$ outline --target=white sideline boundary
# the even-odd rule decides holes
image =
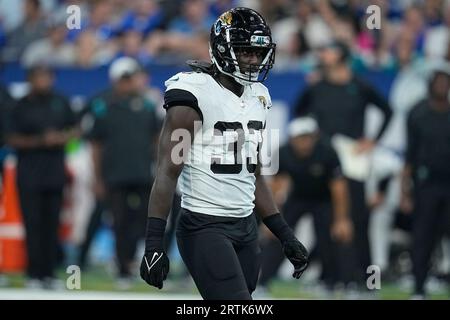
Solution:
[[[0,290],[0,300],[201,300],[200,295],[190,294],[185,294],[147,293],[125,292],[90,291],[76,290],[37,290],[14,288],[4,288]]]

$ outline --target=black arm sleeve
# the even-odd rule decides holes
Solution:
[[[203,121],[203,116],[202,112],[199,107],[197,98],[190,92],[185,90],[179,89],[172,89],[165,92],[164,99],[164,106],[163,106],[166,110],[172,107],[177,106],[185,106],[193,108],[199,115],[201,120]]]
[[[379,140],[382,136],[388,125],[392,116],[392,111],[386,99],[381,95],[372,87],[368,85],[364,85],[367,102],[375,105],[379,109],[380,109],[384,116],[383,122],[379,131],[376,137],[376,140]]]

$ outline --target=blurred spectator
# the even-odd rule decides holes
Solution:
[[[395,66],[395,61],[390,51],[394,43],[399,28],[396,24],[389,20],[389,14],[391,11],[392,2],[385,0],[377,0],[370,3],[380,7],[381,19],[381,29],[369,29],[367,25],[367,16],[365,11],[366,7],[365,5],[359,21],[359,31],[355,43],[355,48],[359,55],[357,58],[358,62],[363,64],[364,68],[380,70],[392,70]]]
[[[438,25],[442,23],[442,11],[444,4],[445,0],[428,0],[423,2],[423,11],[424,19],[426,23],[427,27],[432,27]]]
[[[404,14],[402,26],[402,31],[409,32],[415,36],[415,48],[418,52],[423,53],[426,27],[422,11],[421,11],[420,7],[416,6],[410,6]]]
[[[269,24],[273,24],[275,22],[288,17],[290,9],[289,7],[291,4],[289,0],[259,0],[259,6],[258,10],[265,19]]]
[[[117,57],[121,57],[125,56],[133,58],[139,62],[140,64],[145,65],[149,63],[152,58],[148,52],[143,48],[142,44],[143,40],[143,36],[141,32],[131,29],[124,32],[120,39],[120,50],[117,55]]]
[[[383,146],[388,148],[400,155],[404,156],[406,145],[406,117],[412,107],[417,103],[424,98],[427,92],[427,85],[424,78],[425,74],[425,67],[424,62],[420,55],[415,51],[414,35],[410,32],[403,32],[398,38],[394,49],[398,72],[392,84],[389,97],[390,104],[393,112],[393,116],[389,125],[380,141]]]
[[[65,21],[68,17],[67,8],[70,6],[74,5],[80,7],[81,19],[83,22],[86,17],[89,10],[88,1],[82,0],[58,0],[58,5],[50,12],[50,16],[53,21]]]
[[[3,52],[3,58],[7,61],[15,61],[19,59],[27,46],[34,41],[45,37],[47,28],[39,0],[26,0],[23,7],[24,13],[24,21],[7,35],[7,44]]]
[[[444,16],[443,23],[435,26],[427,31],[425,42],[425,55],[431,59],[445,58],[446,53],[450,42],[450,2],[444,7]]]
[[[88,30],[81,33],[77,39],[76,43],[75,58],[75,62],[77,66],[84,68],[94,67],[96,66],[108,64],[113,58],[115,54],[116,50],[115,46],[113,44],[106,46],[101,43],[93,31]]]
[[[105,43],[109,40],[114,36],[114,32],[112,18],[113,8],[111,0],[92,0],[90,3],[90,10],[89,15],[86,19],[86,14],[82,15],[81,29],[75,29],[69,30],[68,37],[69,41],[76,41],[79,36],[83,33],[88,31],[93,32],[99,42]]]
[[[376,142],[364,137],[365,117],[365,111],[370,102],[378,107],[384,114],[384,120],[376,138],[377,140],[381,137],[391,118],[391,111],[387,101],[372,88],[353,75],[348,65],[349,53],[349,48],[341,42],[334,42],[326,47],[322,48],[319,53],[323,75],[323,79],[307,89],[296,106],[296,115],[302,115],[310,113],[318,120],[319,126],[324,135],[331,137],[338,134],[355,139],[357,145],[355,153],[365,153],[372,150]],[[366,272],[371,260],[368,236],[369,213],[366,203],[364,182],[349,178],[348,181],[351,199],[351,217],[354,223],[354,242],[357,268],[353,281],[362,281],[365,277]],[[349,261],[349,269],[351,269],[353,261]]]
[[[204,0],[185,0],[182,6],[182,15],[174,19],[169,26],[169,32],[176,33],[180,33],[187,36],[193,36],[199,33],[208,34],[210,30],[212,25],[215,21],[215,18],[209,14],[207,2]]]
[[[74,65],[75,61],[75,49],[73,44],[66,42],[67,28],[64,21],[59,22],[54,22],[49,28],[48,33],[48,37],[32,42],[25,50],[21,60],[23,66],[28,67],[40,63],[57,67],[61,67]]]
[[[8,142],[17,152],[17,183],[21,207],[26,233],[26,243],[28,259],[27,275],[28,279],[26,285],[32,288],[42,286],[50,288],[54,287],[54,282],[58,243],[58,235],[59,217],[62,206],[63,194],[63,188],[66,180],[64,158],[64,145],[77,134],[75,118],[66,98],[53,91],[53,74],[47,67],[35,66],[28,72],[28,78],[31,88],[31,92],[19,101],[12,111],[8,136]]]
[[[19,25],[23,20],[23,0],[12,1],[8,0],[0,0],[0,19],[6,31],[10,31],[14,29],[19,26]]]
[[[383,274],[390,271],[388,263],[390,255],[391,237],[398,207],[400,203],[400,174],[403,164],[406,146],[406,122],[407,116],[412,107],[425,97],[427,93],[427,86],[424,76],[424,62],[414,49],[415,45],[413,35],[404,31],[396,41],[395,50],[395,55],[398,66],[398,71],[392,84],[389,96],[389,101],[394,115],[380,140],[380,148],[376,149],[372,157],[372,174],[369,184],[374,180],[380,184],[369,197],[369,204],[374,209],[371,219],[371,245],[374,264],[379,266]]]
[[[167,32],[154,32],[148,39],[145,44],[147,52],[158,61],[164,63],[181,63],[188,59],[209,60],[208,43],[210,28],[215,21],[213,17],[209,15],[207,3],[205,0],[187,0],[183,2],[182,12],[182,16],[176,17],[169,25]]]
[[[238,1],[236,0],[216,0],[218,1],[213,1],[210,5],[209,10],[210,16],[215,17],[219,17],[222,13],[227,11],[232,8],[237,7],[238,7]]]
[[[164,15],[162,11],[155,0],[137,0],[132,2],[133,4],[132,9],[124,14],[117,28],[117,32],[125,32],[131,30],[141,33],[144,37],[158,28],[163,24]]]
[[[96,182],[95,191],[98,201],[105,200],[113,215],[119,280],[117,284],[119,288],[127,288],[130,284],[133,274],[132,266],[138,241],[144,236],[147,207],[152,177],[151,168],[154,157],[154,146],[159,129],[156,119],[154,105],[141,95],[141,88],[135,79],[140,68],[136,61],[128,57],[117,59],[110,67],[109,74],[112,85],[111,89],[93,98],[88,106],[95,119],[94,125],[90,136]]]
[[[406,213],[413,211],[413,228],[412,235],[413,239],[411,250],[415,283],[414,292],[414,298],[421,299],[426,298],[425,283],[430,267],[431,254],[444,233],[449,233],[450,227],[450,168],[449,164],[450,154],[450,103],[449,99],[450,85],[450,64],[445,64],[435,70],[430,80],[429,87],[429,95],[427,99],[416,105],[409,115],[407,131],[408,139],[406,162],[403,172],[401,208]]]
[[[287,223],[295,230],[296,224],[302,215],[309,214],[313,215],[316,244],[322,271],[321,279],[328,290],[332,290],[339,280],[345,281],[345,275],[342,274],[338,264],[338,249],[337,242],[347,243],[351,241],[352,233],[352,223],[349,217],[349,204],[347,184],[342,174],[338,157],[330,143],[326,138],[320,137],[317,123],[313,118],[306,117],[293,120],[289,126],[290,141],[279,149],[280,164],[278,173],[273,182],[281,187],[274,197],[284,206],[282,211]],[[284,258],[281,252],[279,243],[271,234],[263,243],[263,256],[262,273],[259,284],[264,287],[275,274]],[[266,228],[265,235],[270,234]]]
[[[314,50],[319,44],[330,41],[332,35],[331,31],[321,17],[314,12],[314,7],[312,2],[307,0],[298,1],[294,11],[295,15],[278,21],[273,24],[273,34],[274,40],[277,44],[277,62],[274,67],[278,69],[290,69],[294,64],[298,65],[300,70],[307,72],[311,70],[316,64],[312,50]]]
[[[2,21],[1,20],[1,16],[0,18],[0,50],[2,50],[4,45],[6,44],[6,33],[3,27]],[[1,59],[1,55],[0,57]]]
[[[332,31],[321,16],[317,13],[313,2],[308,0],[299,0],[294,9],[294,15],[289,18],[283,19],[273,24],[273,36],[277,44],[277,49],[282,53],[289,50],[291,40],[300,32],[302,33],[305,39],[305,46],[310,49],[314,49],[328,42],[332,39]]]

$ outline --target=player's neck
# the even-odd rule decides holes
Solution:
[[[232,92],[239,97],[241,97],[244,91],[244,86],[235,81],[233,78],[227,75],[220,73],[219,73],[216,78],[217,81],[223,86]]]

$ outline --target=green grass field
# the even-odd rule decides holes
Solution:
[[[157,294],[162,292],[165,294],[186,294],[190,295],[198,293],[192,281],[180,278],[176,274],[166,282],[163,291],[151,287],[141,280],[137,278],[132,284],[128,290],[118,290],[116,280],[107,268],[97,266],[81,273],[81,291],[91,291],[147,293]],[[325,296],[319,292],[317,285],[305,282],[276,280],[270,285],[269,290],[270,295],[262,299],[270,299],[270,297],[278,299],[345,299],[346,297],[343,291],[337,291],[330,295]],[[372,291],[369,296],[354,296],[353,298],[390,300],[409,299],[410,295],[409,290],[402,289],[393,283],[383,283],[381,289]],[[19,274],[7,275],[9,282],[8,288],[23,288],[25,280],[24,276]],[[445,290],[430,294],[429,298],[438,300],[450,298],[449,292]],[[62,269],[58,273],[58,278],[65,282],[68,276]]]

